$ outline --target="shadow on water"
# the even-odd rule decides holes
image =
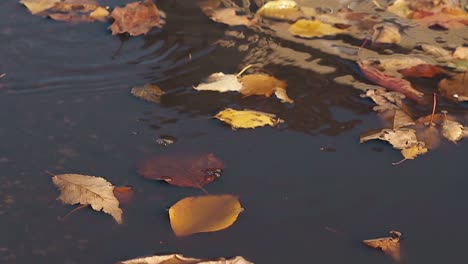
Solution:
[[[403,232],[402,248],[406,263],[454,263],[466,258],[464,251],[467,218],[466,207],[468,179],[464,175],[467,151],[462,142],[455,146],[444,143],[441,149],[398,167],[390,166],[400,155],[379,141],[359,146],[358,135],[367,129],[381,127],[380,120],[371,112],[372,105],[351,87],[336,84],[333,79],[343,73],[355,74],[354,63],[280,40],[266,38],[273,43],[311,55],[337,71],[325,74],[307,70],[269,50],[259,55],[256,62],[246,58],[250,53],[213,46],[218,39],[226,39],[226,27],[209,21],[191,1],[160,1],[160,7],[168,13],[167,26],[144,37],[120,38],[109,33],[105,22],[72,25],[32,16],[16,1],[1,1],[0,6],[0,71],[7,74],[0,82],[1,127],[0,164],[0,258],[2,263],[108,263],[155,253],[176,252],[189,256],[212,258],[241,255],[256,263],[393,263],[389,257],[361,246],[359,240],[381,236],[393,228]],[[183,151],[202,151],[214,153],[225,161],[227,167],[221,178],[205,188],[212,194],[230,193],[239,195],[245,210],[233,226],[223,231],[176,239],[170,228],[166,208],[182,198],[203,193],[199,190],[173,187],[164,183],[147,181],[136,174],[135,163],[149,156]],[[76,173],[101,176],[116,185],[129,185],[135,187],[136,195],[132,203],[124,206],[124,225],[117,225],[109,215],[84,209],[64,221],[60,218],[74,208],[55,201],[58,194],[47,173]],[[288,82],[288,95],[296,101],[293,105],[283,104],[275,98],[252,97],[244,98],[234,93],[197,92],[190,87],[214,72],[236,73],[247,63],[258,63],[259,59],[262,70]],[[234,131],[211,117],[225,107],[248,108],[274,113],[287,121],[281,127]],[[150,82],[160,85],[166,92],[159,105],[138,100],[130,95],[129,88]],[[164,148],[155,142],[162,134],[177,138],[176,144]],[[106,1],[110,6],[127,1]]]

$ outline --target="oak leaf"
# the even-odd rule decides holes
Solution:
[[[171,226],[174,232],[178,236],[187,236],[195,233],[219,231],[230,226],[236,221],[238,216],[243,210],[238,198],[232,195],[206,195],[204,196],[188,197],[181,200],[169,208],[169,214]]]
[[[230,125],[233,129],[242,128],[252,128],[266,126],[266,125],[275,126],[280,123],[284,122],[282,119],[278,118],[273,114],[263,112],[251,110],[237,110],[228,108],[218,113],[215,117],[220,120]]]
[[[240,256],[235,257],[227,259],[224,258],[212,260],[208,260],[186,257],[179,254],[173,254],[169,255],[158,255],[149,257],[145,257],[129,260],[118,262],[118,264],[178,264],[254,264]]]
[[[153,27],[161,27],[162,25],[161,12],[154,3],[153,0],[142,0],[142,1],[130,3],[123,7],[117,7],[112,11],[111,16],[114,20],[113,24],[109,28],[112,32],[113,35],[127,33],[132,36],[147,34]]]
[[[221,176],[221,173],[224,168],[224,163],[213,154],[197,153],[176,153],[160,156],[158,156],[144,160],[137,165],[139,174],[148,179],[155,180],[163,180],[172,185],[183,187],[201,188],[205,185],[212,182]]]
[[[89,205],[96,211],[101,211],[101,210],[110,215],[120,224],[122,223],[122,211],[119,207],[119,202],[113,193],[114,187],[111,183],[100,177],[75,174],[63,174],[61,175],[56,175],[52,177],[53,182],[61,192],[60,196],[58,198],[64,203],[72,205],[76,204]]]
[[[372,239],[370,239],[362,241],[364,244],[370,247],[381,250],[388,255],[390,255],[394,260],[398,261],[401,259],[400,250],[400,243],[401,233],[397,231],[390,231],[391,237],[387,237]]]

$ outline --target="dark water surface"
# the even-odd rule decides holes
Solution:
[[[268,72],[289,82],[289,96],[297,101],[294,105],[285,105],[272,98],[242,98],[235,94],[199,93],[190,88],[212,72],[238,72],[241,59],[238,52],[211,45],[224,36],[225,26],[212,23],[189,1],[159,1],[168,15],[167,27],[161,31],[153,31],[148,36],[125,39],[109,34],[106,23],[66,24],[30,15],[17,1],[5,0],[0,2],[0,73],[8,74],[0,80],[0,169],[0,263],[108,263],[146,255],[176,252],[189,256],[211,258],[240,255],[256,263],[352,263],[361,264],[394,263],[389,257],[360,245],[361,240],[385,235],[392,228],[403,233],[402,249],[403,263],[467,263],[468,207],[468,170],[466,141],[455,145],[444,142],[438,150],[398,166],[390,164],[400,159],[400,153],[379,141],[359,145],[359,133],[381,125],[368,100],[360,98],[358,92],[347,86],[334,84],[332,77],[285,65],[266,65]],[[213,152],[226,162],[227,168],[220,179],[205,188],[212,194],[229,193],[239,195],[245,210],[233,226],[223,231],[176,238],[171,230],[166,209],[183,197],[203,194],[199,190],[173,187],[165,183],[147,181],[136,174],[135,163],[152,155],[185,151]],[[74,214],[64,221],[59,220],[73,208],[56,200],[58,193],[48,173],[76,173],[101,176],[117,185],[132,185],[137,194],[132,203],[124,207],[124,225],[117,225],[109,215],[86,209]],[[251,108],[277,114],[287,122],[278,128],[234,131],[211,117],[224,107]],[[131,87],[149,82],[158,84],[167,92],[160,105],[138,100],[129,93]],[[323,54],[323,58],[341,70],[353,71],[353,65]],[[177,137],[177,143],[166,148],[155,143],[161,134]],[[106,1],[110,6],[125,1]]]

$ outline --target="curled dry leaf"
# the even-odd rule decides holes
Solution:
[[[331,35],[335,35],[344,32],[344,31],[328,24],[325,24],[319,21],[315,20],[300,19],[289,27],[289,32],[293,35],[305,38],[310,38],[321,37]]]
[[[226,74],[219,72],[220,73],[215,73],[209,76],[205,81],[193,88],[200,91],[215,91],[222,92],[235,91],[239,92],[242,88],[242,85],[238,79],[236,75],[230,74]]]
[[[76,204],[89,205],[96,211],[103,211],[109,214],[120,224],[122,223],[122,211],[119,207],[119,202],[113,193],[114,187],[111,183],[100,177],[75,174],[64,174],[60,175],[56,175],[52,177],[53,182],[61,192],[60,196],[58,198],[64,203],[72,205]]]
[[[394,260],[398,261],[401,259],[400,250],[400,243],[401,233],[397,231],[390,231],[391,237],[387,237],[372,239],[370,239],[362,241],[364,244],[370,247],[381,250],[386,254],[391,256]]]
[[[397,129],[383,129],[375,133],[367,134],[361,135],[360,140],[360,144],[367,141],[376,139],[386,141],[390,143],[394,148],[400,150],[412,147],[412,146],[420,144],[418,140],[416,135],[415,130],[407,128],[401,128]]]
[[[296,2],[289,0],[276,0],[272,1],[269,1],[265,4],[258,10],[256,14],[262,17],[283,20],[294,20],[301,16],[302,14]]]
[[[154,3],[153,0],[142,0],[142,1],[130,3],[123,7],[117,7],[112,11],[111,16],[114,20],[113,24],[109,28],[112,32],[113,35],[127,33],[133,36],[141,35],[146,34],[154,27],[161,27],[162,25],[161,12]]]
[[[441,93],[441,94],[450,99],[457,101],[468,101],[468,74],[464,73],[459,73],[444,79],[440,81],[438,85],[438,89]]]
[[[266,126],[266,125],[275,126],[280,123],[285,122],[273,114],[263,112],[250,110],[236,110],[228,108],[218,113],[215,117],[220,120],[230,125],[233,129],[242,128],[252,128]]]
[[[375,43],[392,44],[396,44],[400,43],[401,39],[401,36],[398,27],[392,24],[388,23],[383,23],[385,24],[378,24],[374,26],[374,32],[372,38],[372,42]]]
[[[212,260],[208,260],[185,257],[179,254],[173,254],[169,255],[158,255],[149,257],[145,257],[129,260],[118,262],[118,264],[178,264],[254,264],[240,256],[235,257],[227,259],[224,258]]]
[[[148,179],[155,180],[163,180],[172,185],[183,187],[201,188],[205,185],[212,182],[221,176],[221,173],[224,168],[224,163],[213,154],[197,153],[187,153],[181,154],[177,153],[163,156],[158,156],[144,160],[137,165],[139,174]]]
[[[357,62],[360,68],[365,77],[376,84],[377,84],[388,89],[388,90],[398,92],[405,95],[408,98],[415,101],[419,101],[423,97],[423,93],[413,88],[409,82],[405,80],[386,74],[383,72],[372,66],[363,64],[362,62]]]
[[[241,81],[243,88],[239,91],[244,97],[255,95],[261,95],[269,97],[274,93],[279,98],[285,102],[292,103],[293,101],[287,96],[286,92],[287,84],[283,81],[276,78],[272,76],[264,74],[251,74],[249,75],[245,75],[240,78],[240,83]]]
[[[151,84],[145,84],[144,86],[140,86],[132,88],[131,92],[134,96],[147,101],[156,103],[160,103],[161,99],[161,97],[164,93],[164,92],[159,86]]]
[[[236,221],[238,216],[243,210],[239,201],[238,197],[231,195],[204,195],[206,196],[189,197],[182,199],[169,208],[169,215],[172,229],[177,236],[187,236],[195,233],[219,231],[230,226]]]

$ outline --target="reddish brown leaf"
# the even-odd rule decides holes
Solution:
[[[172,185],[183,187],[201,188],[205,185],[213,181],[220,176],[220,174],[224,168],[223,162],[212,154],[173,154],[162,156],[157,156],[143,161],[138,164],[138,173],[146,178],[154,180],[163,180]]]
[[[431,78],[440,74],[444,74],[448,73],[443,68],[429,64],[421,64],[408,68],[398,70],[399,73],[406,77],[420,77]]]
[[[412,18],[422,24],[429,26],[437,25],[442,27],[446,29],[462,29],[468,26],[468,15],[462,10],[458,8],[444,8],[439,12],[416,11],[412,14]]]
[[[128,4],[124,7],[116,7],[111,14],[111,17],[114,19],[114,23],[109,27],[113,35],[125,33],[129,33],[131,36],[135,36],[145,34],[149,32],[153,27],[161,27],[161,17],[160,12],[157,7],[152,0],[145,0]]]
[[[419,101],[423,97],[423,93],[413,88],[409,82],[405,80],[386,74],[376,68],[369,65],[365,65],[361,62],[357,62],[360,68],[365,77],[376,84],[377,84],[388,89],[388,90],[398,92],[404,94],[407,98],[415,101]]]
[[[134,192],[132,187],[128,186],[116,186],[118,187],[114,187],[113,192],[114,195],[121,204],[128,204],[133,198]]]
[[[465,72],[459,73],[449,78],[444,79],[439,82],[438,87],[439,91],[446,97],[452,100],[457,101],[468,101],[468,74]]]

